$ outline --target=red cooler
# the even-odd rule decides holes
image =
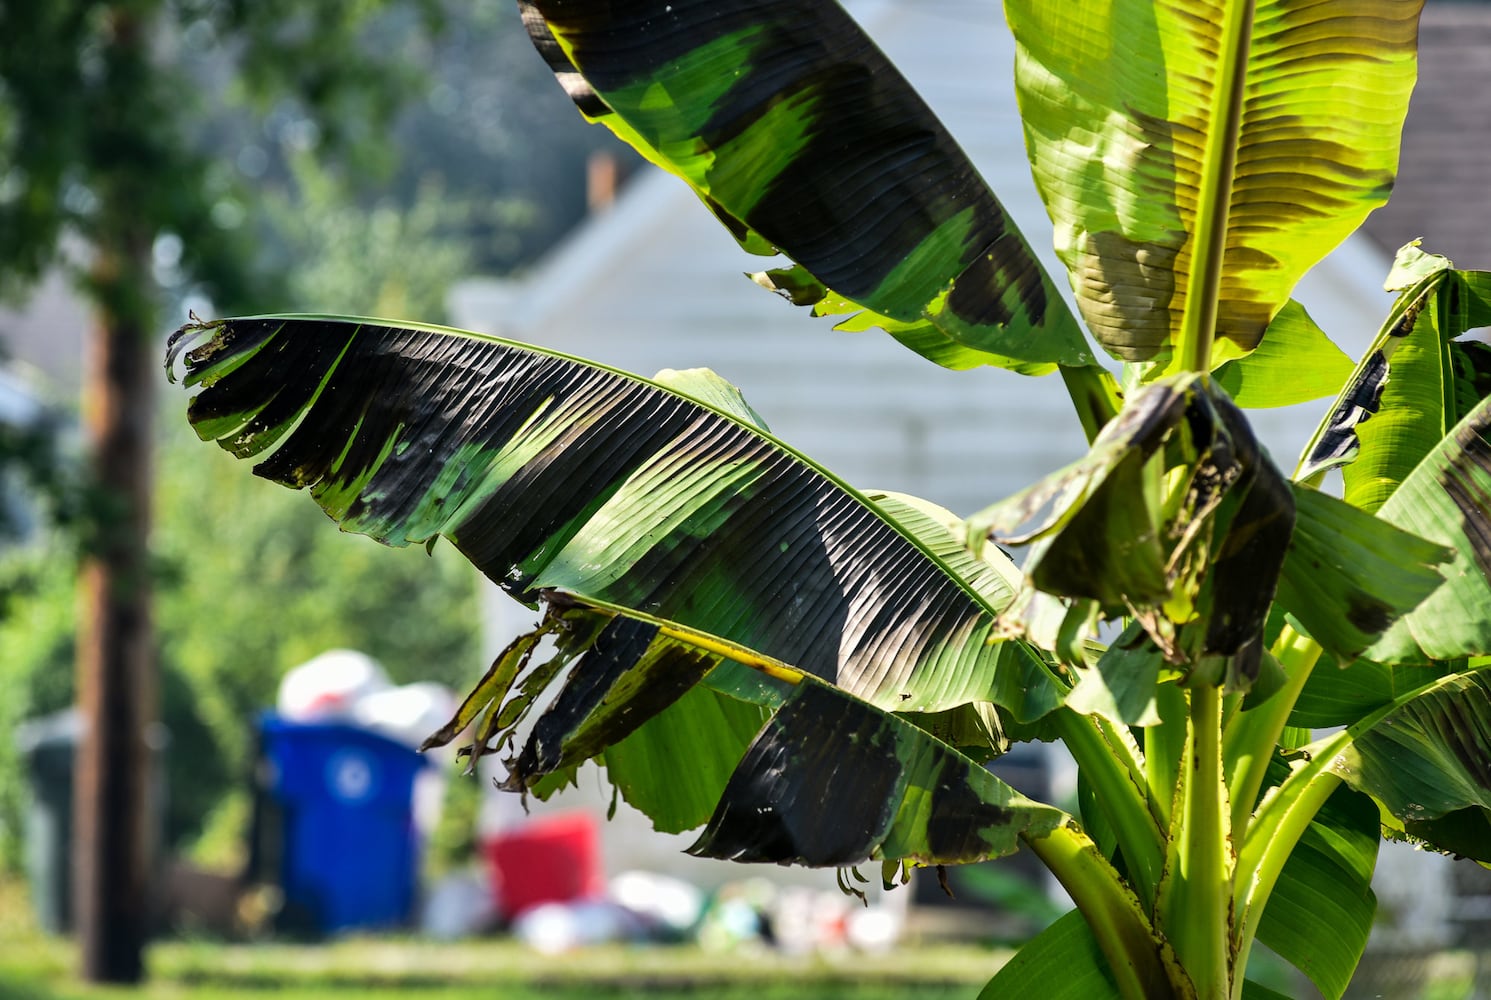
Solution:
[[[597,821],[586,813],[562,813],[535,819],[513,830],[486,841],[483,848],[494,875],[496,893],[503,919],[511,920],[527,908],[546,902],[561,902],[599,898],[604,894],[605,886],[600,857]]]

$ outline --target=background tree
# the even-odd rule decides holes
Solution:
[[[233,196],[237,182],[219,147],[203,147],[196,124],[212,113],[206,66],[235,69],[234,91],[259,113],[289,108],[314,130],[323,151],[346,153],[370,148],[408,90],[411,63],[427,50],[442,17],[439,0],[308,7],[290,2],[78,1],[0,7],[0,244],[0,291],[17,292],[55,266],[68,268],[94,311],[85,395],[90,493],[100,499],[85,536],[78,691],[89,729],[80,746],[76,784],[76,913],[86,978],[127,981],[139,978],[149,895],[145,873],[150,841],[147,790],[148,733],[158,711],[151,599],[151,425],[159,304],[154,271],[162,245],[179,249],[171,263],[221,302],[239,302],[260,276],[234,231]]]

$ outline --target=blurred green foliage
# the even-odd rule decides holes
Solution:
[[[187,304],[223,313],[294,309],[439,319],[450,283],[474,272],[504,271],[532,260],[584,213],[585,154],[618,143],[574,117],[507,0],[386,0],[317,6],[289,0],[51,0],[0,6],[0,254],[0,296],[19,297],[49,269],[70,273],[81,297],[108,312],[183,319]],[[461,688],[480,672],[475,574],[453,551],[391,551],[341,536],[306,498],[260,489],[229,461],[187,441],[180,394],[165,400],[153,537],[162,717],[170,731],[168,837],[174,847],[217,860],[231,859],[243,827],[253,718],[271,704],[282,672],[332,646],[359,648],[381,661],[395,681],[436,680]],[[74,697],[77,561],[95,521],[81,461],[68,459],[67,406],[46,433],[0,440],[0,466],[32,494],[24,545],[0,538],[0,736],[0,871],[17,865],[24,786],[11,734],[20,721],[67,706]],[[144,246],[148,273],[99,286],[82,247]]]
[[[229,456],[202,452],[180,420],[172,420],[170,438],[162,443],[157,501],[157,621],[160,652],[162,716],[172,739],[165,759],[169,789],[167,836],[177,847],[187,847],[228,794],[248,788],[253,721],[272,704],[283,671],[331,647],[357,648],[380,660],[396,683],[431,679],[459,687],[479,674],[479,621],[474,570],[451,548],[391,550],[341,534],[308,498],[266,489],[233,469]],[[17,598],[0,626],[0,731],[10,733],[22,718],[58,710],[73,702],[76,589],[74,565],[59,546],[39,546],[8,559],[4,572],[31,576],[31,593]],[[15,836],[25,795],[13,745],[0,739],[0,856],[13,865],[19,856]]]

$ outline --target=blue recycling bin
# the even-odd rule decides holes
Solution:
[[[347,723],[293,723],[268,715],[260,723],[261,749],[265,770],[261,791],[271,800],[276,824],[278,882],[284,894],[284,913],[298,929],[326,933],[355,929],[388,929],[408,924],[415,904],[420,847],[413,814],[413,784],[426,760],[411,748],[377,733]]]

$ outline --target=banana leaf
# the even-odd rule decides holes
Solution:
[[[1226,362],[1214,370],[1218,384],[1230,394],[1238,406],[1247,409],[1290,406],[1334,395],[1353,371],[1352,361],[1317,325],[1302,305],[1291,299],[1275,315],[1256,350],[1242,357]]]
[[[1446,582],[1395,623],[1363,656],[1384,663],[1419,663],[1491,654],[1491,620],[1485,613],[1491,605],[1491,397],[1479,402],[1438,444],[1401,483],[1378,512],[1384,520],[1453,551],[1452,560],[1441,570]]]
[[[1173,361],[1183,325],[1216,333],[1213,364],[1252,351],[1302,275],[1388,197],[1397,163],[1401,128],[1416,73],[1418,0],[1327,0],[1318,3],[1149,0],[1074,0],[1062,4],[1011,0],[1004,5],[1017,42],[1017,94],[1036,182],[1056,228],[1056,242],[1090,331],[1109,352],[1128,361],[1153,361],[1159,374]]]
[[[1034,374],[1094,361],[1080,328],[1016,227],[946,129],[858,25],[833,0],[650,0],[621,4],[591,0],[520,0],[523,20],[535,45],[585,118],[605,124],[648,159],[686,181],[749,252],[783,253],[797,265],[756,275],[757,281],[822,314],[852,313],[847,329],[882,326],[921,355],[953,368],[989,363]]]
[[[1404,479],[1459,421],[1491,392],[1491,348],[1479,341],[1459,338],[1469,330],[1491,325],[1491,272],[1456,270],[1447,258],[1423,252],[1416,241],[1400,249],[1385,288],[1401,292],[1382,327],[1339,394],[1332,410],[1307,446],[1295,478],[1312,480],[1331,467],[1344,466],[1345,499],[1368,511],[1377,511]]]
[[[1491,792],[1491,672],[1482,666],[1464,669],[1436,679],[1347,728],[1351,742],[1331,760],[1331,769],[1353,788],[1372,796],[1395,821],[1396,833],[1414,837],[1429,846],[1482,862],[1491,862]]]
[[[723,656],[789,674],[812,673],[885,710],[936,713],[976,703],[996,703],[1023,720],[1057,705],[1066,687],[1025,644],[1000,638],[995,623],[1010,590],[987,561],[967,580],[947,560],[961,554],[900,526],[889,513],[768,435],[723,380],[700,372],[659,383],[506,341],[445,329],[323,317],[263,317],[193,325],[173,338],[170,357],[184,356],[193,428],[241,458],[257,457],[256,474],[308,492],[342,527],[391,545],[430,544],[444,535],[504,590],[531,604],[547,601],[563,655],[539,665],[498,664],[481,697],[463,709],[468,722],[488,703],[496,710],[481,742],[509,733],[562,671],[588,665],[596,686],[587,696],[575,689],[576,718],[589,718],[585,700],[646,675],[630,713],[601,725],[587,755],[623,738],[684,693]],[[563,767],[542,737],[525,765],[534,775]],[[595,625],[596,611],[615,618],[623,610],[642,623]]]

